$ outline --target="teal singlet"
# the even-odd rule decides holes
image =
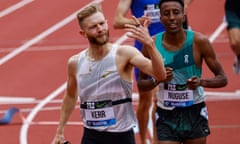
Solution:
[[[165,48],[162,44],[162,41],[164,32],[160,33],[156,35],[156,45],[158,50],[161,54],[164,60],[165,67],[169,67],[173,68],[173,78],[170,82],[166,83],[162,83],[159,85],[158,100],[158,105],[162,108],[168,109],[172,109],[175,107],[187,107],[197,103],[199,103],[205,100],[205,95],[203,89],[203,87],[199,87],[195,90],[193,91],[188,89],[186,85],[187,80],[192,77],[196,76],[200,78],[202,73],[202,69],[197,67],[194,61],[193,52],[193,48],[194,32],[187,29],[186,34],[186,39],[184,43],[183,47],[176,51],[170,51]]]

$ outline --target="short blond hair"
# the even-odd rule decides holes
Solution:
[[[97,12],[102,12],[102,10],[100,4],[93,4],[91,5],[86,7],[79,12],[77,14],[77,18],[81,29],[82,27],[83,29],[83,23],[82,23],[84,19],[92,15]]]

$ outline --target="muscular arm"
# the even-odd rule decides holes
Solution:
[[[166,75],[166,73],[163,62],[161,55],[157,52],[155,45],[154,47],[150,48],[148,46],[148,51],[150,59],[148,59],[144,57],[136,56],[134,57],[129,61],[139,68],[139,70],[148,75],[152,76],[157,81],[161,81],[165,79]]]
[[[154,79],[150,78],[149,77],[149,76],[141,71],[140,70],[139,78],[138,82],[137,82],[139,90],[143,91],[147,91],[151,90],[157,86],[160,82],[165,82],[170,81],[173,77],[173,69],[169,67],[167,67],[165,68],[166,74],[166,78],[161,81],[158,81]],[[148,53],[145,47],[143,47],[142,52],[145,57],[149,57]]]
[[[127,18],[127,14],[130,8],[132,1],[133,0],[119,0],[119,1],[115,14],[113,24],[114,28],[119,29],[124,28],[124,25],[127,24],[135,24],[134,20],[130,18]]]
[[[139,68],[140,71],[142,71],[148,75],[149,75],[160,81],[161,80],[165,79],[165,70],[163,65],[161,56],[156,52],[156,56],[153,56],[156,58],[152,58],[155,60],[151,60],[143,56],[141,52],[140,52],[135,48],[131,46],[128,46],[124,45],[126,46],[121,46],[118,48],[117,57],[117,63],[119,72],[123,79],[124,78],[126,80],[130,80],[128,75],[132,75],[131,71],[133,67],[135,67]]]
[[[77,86],[76,75],[75,77],[77,66],[76,61],[76,56],[74,56],[70,58],[68,62],[68,75],[67,86],[65,94],[63,100],[61,108],[60,116],[60,120],[59,125],[57,129],[55,140],[55,143],[57,143],[64,140],[63,133],[64,135],[64,127],[66,124],[66,123],[74,109],[77,101]]]
[[[159,82],[153,79],[149,78],[149,76],[141,71],[139,71],[139,79],[137,83],[138,87],[140,91],[147,91],[151,90],[156,87]],[[149,55],[145,47],[143,45],[142,52],[142,53],[144,56],[149,58]]]
[[[196,33],[197,36],[196,41],[197,50],[199,50],[200,51],[196,51],[202,54],[200,55],[206,63],[208,67],[214,75],[214,77],[212,78],[201,78],[200,81],[200,85],[204,87],[211,88],[218,88],[223,87],[227,85],[227,78],[221,65],[217,58],[212,46],[207,38],[202,36],[198,33]],[[195,56],[197,55],[196,53]]]

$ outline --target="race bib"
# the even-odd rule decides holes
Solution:
[[[190,106],[194,104],[193,92],[192,90],[188,90],[186,85],[181,85],[169,84],[165,84],[164,89],[163,102],[164,106],[169,107],[186,107]]]
[[[152,23],[160,22],[160,10],[158,5],[156,4],[152,4],[150,5],[146,5],[144,11],[144,15],[148,16],[151,20]]]
[[[87,102],[83,104],[86,106],[86,109],[84,109],[85,116],[87,125],[92,127],[109,126],[116,124],[116,121],[113,108],[112,105],[112,101],[108,100],[110,101],[93,102]]]

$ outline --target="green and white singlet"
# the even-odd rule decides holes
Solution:
[[[157,104],[160,107],[164,109],[172,109],[176,107],[187,107],[192,105],[195,104],[203,102],[205,100],[205,96],[204,92],[203,87],[199,86],[196,90],[189,90],[187,87],[186,83],[188,79],[194,76],[201,77],[202,72],[201,68],[198,68],[195,64],[193,54],[193,48],[194,32],[189,30],[186,30],[186,39],[184,44],[182,48],[176,51],[170,51],[166,50],[162,44],[162,40],[163,38],[164,32],[160,33],[156,35],[156,45],[158,50],[161,54],[163,58],[165,67],[169,67],[173,68],[173,78],[170,82],[166,83],[160,83],[159,86],[159,90],[157,96],[158,101]]]

